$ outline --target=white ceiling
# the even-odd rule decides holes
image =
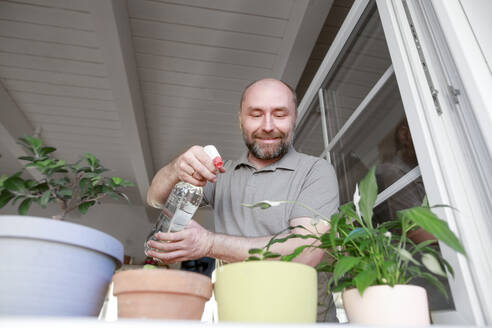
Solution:
[[[244,148],[237,121],[238,104],[242,89],[253,80],[264,77],[275,77],[297,85],[333,1],[321,0],[48,0],[26,0],[0,1],[0,172],[12,173],[22,166],[15,158],[22,152],[14,142],[18,137],[40,128],[42,137],[47,144],[58,148],[57,157],[75,160],[84,152],[92,152],[116,175],[135,181],[138,187],[132,197],[140,205],[155,171],[193,144],[215,144],[225,159],[237,158]]]

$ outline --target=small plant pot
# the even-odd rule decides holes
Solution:
[[[313,267],[302,264],[289,262],[269,261],[260,261],[258,262],[244,262],[225,265],[216,269],[216,282],[214,288],[218,309],[218,318],[220,322],[226,321],[245,322],[260,322],[275,323],[279,322],[298,323],[312,323],[316,322],[317,304],[317,274]]]
[[[123,259],[123,245],[116,239],[98,230],[77,224],[38,217],[6,215],[0,217],[0,257],[2,261],[0,268],[0,316],[97,316],[100,310],[116,267],[120,266]]]
[[[369,286],[361,296],[358,290],[354,288],[347,290],[342,293],[342,297],[345,310],[350,323],[354,324],[373,325],[411,325],[415,326],[430,325],[430,320],[427,296],[425,289],[421,287],[412,285],[396,285],[392,287],[385,285]]]
[[[159,269],[150,270],[140,269],[122,271],[115,274],[113,278],[114,286],[113,294],[117,297],[118,307],[118,318],[139,318],[181,320],[200,320],[204,309],[205,302],[211,297],[212,291],[211,279],[204,275],[186,271]]]

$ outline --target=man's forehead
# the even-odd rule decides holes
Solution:
[[[246,95],[251,92],[256,91],[254,92],[262,91],[268,89],[269,91],[272,90],[279,91],[277,92],[282,93],[284,92],[288,94],[292,94],[289,88],[282,82],[278,80],[267,78],[268,79],[264,79],[254,82],[256,83],[251,84],[246,91]]]
[[[241,104],[250,107],[262,107],[266,105],[277,107],[291,107],[290,104],[286,105],[286,101],[290,101],[294,102],[292,92],[283,82],[273,79],[265,79],[256,82],[253,84],[245,91],[243,100],[247,104]],[[264,102],[269,102],[266,104],[262,103]]]

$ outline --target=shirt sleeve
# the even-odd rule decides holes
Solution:
[[[315,162],[306,176],[297,201],[310,207],[328,218],[338,210],[339,204],[339,191],[337,179],[333,166],[323,159],[320,159]],[[291,216],[291,219],[302,217],[315,217],[315,214],[302,206],[296,205],[293,209]]]

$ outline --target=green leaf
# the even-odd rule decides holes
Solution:
[[[61,189],[57,191],[57,194],[63,197],[71,197],[73,193],[73,191],[72,190],[68,188],[62,187],[63,188],[59,188]]]
[[[360,294],[361,295],[362,295],[366,288],[372,285],[375,281],[377,277],[377,271],[371,268],[363,271],[358,274],[354,277],[354,281],[357,288]]]
[[[27,140],[30,146],[35,149],[39,149],[42,145],[42,140],[38,138],[34,137],[27,136],[26,135],[25,140]]]
[[[118,193],[114,192],[109,192],[108,194],[111,198],[116,200],[120,200],[120,195],[119,197]]]
[[[53,161],[52,159],[48,158],[48,159],[40,161],[41,160],[36,161],[34,164],[39,168],[43,168],[52,166],[54,162]]]
[[[279,243],[283,243],[289,240],[290,239],[296,238],[305,239],[309,239],[314,238],[312,239],[317,239],[317,236],[316,236],[312,234],[290,234],[286,236],[281,238],[272,238],[266,246],[267,248],[274,244]]]
[[[46,156],[46,155],[51,153],[57,150],[55,149],[57,148],[51,147],[42,147],[39,152],[41,156]]]
[[[31,189],[38,185],[38,182],[33,180],[26,180],[24,181],[24,185],[27,189]]]
[[[350,241],[358,238],[363,236],[367,236],[367,231],[362,228],[359,227],[354,229],[347,235],[348,236],[344,239],[343,244],[345,244]]]
[[[422,207],[415,207],[401,211],[402,215],[411,220],[416,224],[440,240],[453,249],[460,253],[465,254],[465,250],[456,236],[449,228],[447,222],[444,221],[438,218],[430,209]]]
[[[15,197],[12,202],[12,205],[15,205],[18,200],[26,198],[25,195],[20,195],[16,197]]]
[[[31,156],[21,156],[19,157],[18,158],[18,159],[26,161],[34,161],[35,158]]]
[[[333,267],[334,269],[333,263],[323,262],[316,266],[316,271],[321,272],[333,272]]]
[[[87,185],[90,183],[90,179],[88,178],[82,178],[79,183],[79,186],[82,191],[86,189]]]
[[[24,181],[23,179],[15,176],[13,176],[4,181],[3,186],[6,189],[10,191],[21,192],[23,192],[25,190]]]
[[[423,199],[421,207],[427,207],[428,209],[429,205],[428,199],[426,194]]]
[[[436,241],[434,240],[426,240],[416,245],[414,249],[411,252],[412,255],[417,253],[421,251],[421,250],[434,243],[436,243]]]
[[[354,209],[354,205],[353,202],[349,202],[339,207],[340,211],[341,212],[347,217],[345,218],[355,219],[358,223],[362,225],[361,217],[360,219]]]
[[[342,275],[343,275],[350,270],[355,266],[361,262],[361,258],[357,257],[347,256],[340,258],[336,264],[334,271],[334,278],[336,282]]]
[[[362,179],[359,185],[360,197],[359,207],[365,223],[368,227],[373,228],[372,222],[373,210],[374,205],[377,197],[377,184],[375,174],[375,167],[373,166],[369,171],[367,175]]]
[[[102,177],[100,176],[96,176],[91,179],[91,184],[92,186],[96,186],[98,184]]]
[[[58,168],[62,167],[66,165],[66,161],[64,160],[59,160],[50,165],[51,168]]]
[[[0,188],[2,188],[4,183],[9,177],[7,174],[2,174],[0,177]]]
[[[128,196],[122,192],[116,192],[117,194],[123,198],[129,203],[130,203],[130,200]]]
[[[0,208],[3,208],[11,199],[15,197],[10,191],[6,190],[2,190],[2,191],[0,194]]]
[[[454,276],[454,271],[452,267],[448,261],[441,257],[441,260],[444,264],[447,269],[451,275],[453,278]]]
[[[85,153],[86,158],[90,166],[93,167],[97,164],[98,161],[95,157],[95,156],[89,153]]]
[[[264,259],[268,259],[277,258],[281,257],[281,254],[275,253],[268,251],[264,253],[263,256]]]
[[[329,239],[329,243],[332,249],[336,249],[336,239],[338,231],[338,225],[340,220],[345,219],[344,217],[335,213],[330,218],[330,222]],[[324,237],[324,236],[325,235],[321,236]]]
[[[123,181],[123,179],[119,177],[112,177],[111,181],[116,185],[120,185]]]
[[[354,285],[352,281],[350,280],[346,280],[348,281],[344,281],[337,284],[335,285],[337,286],[333,287],[332,292],[334,293],[342,291],[348,287],[353,287]]]
[[[292,254],[289,254],[281,257],[281,261],[291,262],[289,261],[291,261],[301,254],[304,250],[305,249],[311,247],[311,245],[304,245],[297,247]]]
[[[25,215],[29,209],[32,202],[32,200],[31,198],[27,198],[22,201],[18,208],[18,213],[21,215]]]
[[[448,299],[449,297],[445,287],[444,286],[435,276],[426,272],[421,272],[420,275],[432,284]]]
[[[262,209],[266,209],[272,207],[278,206],[286,202],[284,201],[271,201],[265,200],[252,204],[248,204],[242,203],[241,205],[245,207],[252,208],[259,207]]]
[[[81,214],[86,214],[88,210],[88,208],[94,205],[95,203],[95,201],[88,201],[90,202],[85,202],[79,205],[78,208]]]
[[[246,261],[261,261],[261,258],[255,256],[252,256],[248,257]]]
[[[46,190],[42,195],[40,199],[40,204],[43,208],[46,207],[47,204],[50,199],[51,194],[50,190]]]
[[[446,273],[443,270],[439,262],[436,257],[429,253],[424,253],[421,260],[425,267],[431,272],[438,275],[445,277],[447,277]]]
[[[123,183],[122,181],[121,186],[126,187],[132,187],[136,186],[135,183],[132,182],[128,180],[123,180]]]
[[[417,265],[420,265],[420,263],[412,257],[412,255],[410,252],[403,248],[400,248],[396,249],[400,256],[404,261],[409,261]]]
[[[63,177],[65,178],[54,179],[50,180],[50,184],[52,185],[59,186],[63,186],[71,182],[70,181],[67,177]]]
[[[253,248],[249,250],[248,253],[251,254],[261,254],[265,251],[263,249],[259,248]]]

